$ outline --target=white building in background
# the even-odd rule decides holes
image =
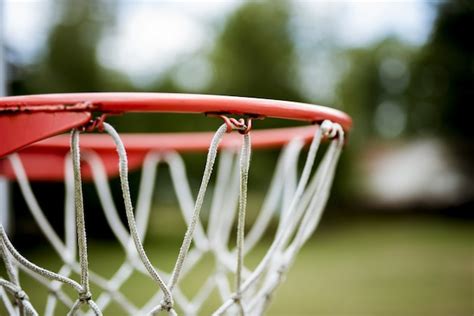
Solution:
[[[431,139],[422,139],[406,143],[378,144],[369,149],[362,160],[367,193],[374,204],[397,209],[418,206],[425,206],[439,208],[448,207],[462,202],[472,197],[474,193],[472,180],[461,171],[458,163],[447,145],[439,140]]]

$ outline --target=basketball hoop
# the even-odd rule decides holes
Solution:
[[[0,277],[0,289],[13,295],[2,295],[3,304],[10,313],[36,315],[37,311],[20,285],[18,269],[34,278],[50,290],[44,314],[53,315],[58,304],[66,305],[71,315],[81,313],[80,308],[87,304],[90,313],[98,315],[112,302],[119,305],[126,314],[139,315],[165,312],[174,316],[179,309],[184,315],[195,315],[200,311],[213,291],[218,291],[222,304],[215,310],[214,315],[240,314],[261,315],[269,305],[272,295],[303,245],[315,230],[328,197],[337,162],[344,143],[344,134],[351,128],[351,119],[342,112],[320,106],[291,102],[219,96],[146,93],[89,93],[40,95],[0,98],[0,133],[7,136],[0,146],[0,174],[16,181],[35,220],[64,264],[57,273],[35,265],[17,251],[2,227],[0,227],[0,253],[8,275]],[[172,272],[167,274],[152,264],[142,243],[146,234],[157,165],[167,163],[187,229]],[[89,270],[85,222],[82,197],[82,181],[91,181],[95,184],[107,222],[126,255],[122,265],[110,279]],[[128,112],[201,113],[225,121],[215,133],[136,134],[119,135],[106,121],[106,114]],[[251,149],[282,147],[281,153],[265,199],[256,219],[245,236],[248,179]],[[54,230],[31,190],[30,180],[64,181],[66,186],[65,227],[64,242]],[[180,280],[194,268],[207,253],[215,257],[215,267],[202,286],[192,297],[186,296],[180,288]],[[141,307],[130,301],[120,288],[136,272],[146,275],[158,284],[156,293],[148,293],[148,302]],[[208,152],[202,180],[197,197],[193,198],[181,154],[191,151],[202,152]],[[259,243],[271,221],[278,214],[278,227],[271,245],[254,270],[245,265],[245,256]],[[312,126],[252,131],[252,120],[269,117],[312,122]],[[128,227],[124,225],[114,204],[107,178],[120,176]],[[207,228],[200,222],[200,214],[218,152],[220,156]],[[141,168],[142,172],[138,199],[134,212],[128,181],[128,171]],[[313,168],[319,146],[324,139],[330,142],[317,168]],[[298,159],[306,144],[310,144],[302,172],[298,177]],[[236,246],[230,249],[229,240],[236,223]],[[99,293],[91,293],[90,283],[100,289]],[[76,293],[72,298],[64,286],[70,287]],[[91,120],[93,112],[103,114],[97,119]],[[80,276],[79,282],[70,277],[74,272]],[[93,130],[103,130],[104,134],[89,134]],[[71,136],[55,135],[71,130]]]

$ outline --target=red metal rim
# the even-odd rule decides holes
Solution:
[[[347,114],[338,110],[321,106],[294,102],[252,98],[206,95],[157,93],[72,93],[68,94],[49,94],[5,97],[0,99],[0,135],[7,135],[6,141],[0,142],[0,158],[8,154],[16,151],[30,144],[73,128],[84,126],[88,123],[91,112],[114,113],[139,112],[156,112],[246,115],[252,117],[269,117],[314,122],[320,122],[327,119],[340,124],[346,132],[351,128],[352,120]],[[194,141],[194,135],[187,139],[190,147]]]
[[[39,109],[43,108],[48,111],[55,111],[53,107],[44,106],[59,106],[56,111],[81,111],[81,107],[75,110],[74,106],[78,104],[85,104],[84,108],[95,111],[118,113],[129,112],[160,112],[183,113],[227,113],[239,115],[253,115],[303,121],[318,122],[327,119],[340,124],[347,131],[351,129],[352,121],[348,115],[338,110],[318,105],[286,101],[279,101],[266,99],[226,96],[187,94],[157,93],[81,93],[59,94],[49,94],[5,97],[0,99],[0,113],[7,110],[16,111]]]
[[[16,151],[28,145],[47,138],[83,125],[88,123],[91,118],[91,112],[68,112],[59,114],[46,112],[26,113],[22,112],[15,115],[0,115],[0,133],[1,137],[0,144],[0,158],[8,154]]]
[[[122,134],[121,138],[127,151],[129,169],[133,171],[140,168],[147,153],[152,151],[165,152],[174,151],[181,152],[205,152],[209,146],[214,133],[210,132],[200,132],[196,133],[174,133],[152,134]],[[64,160],[70,149],[70,135],[65,134],[49,138],[34,144],[18,152],[29,179],[33,181],[64,181]],[[260,130],[252,131],[252,148],[259,149],[280,147],[298,137],[305,142],[309,142],[314,135],[317,126],[311,126]],[[81,134],[80,141],[81,152],[93,151],[99,155],[103,161],[106,173],[110,177],[117,176],[118,170],[116,147],[109,135],[103,134],[86,134]],[[237,133],[225,134],[219,148],[239,148],[243,137]],[[13,171],[7,160],[3,158],[0,162],[0,174],[12,180],[15,178]],[[86,163],[82,165],[82,177],[86,182],[92,178],[91,170]],[[194,142],[188,142],[191,137]]]

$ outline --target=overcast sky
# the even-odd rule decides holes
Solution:
[[[209,46],[215,36],[209,28],[209,22],[224,19],[243,2],[238,0],[204,1],[191,0],[183,1],[143,1],[121,0],[119,6],[117,27],[106,35],[98,48],[99,61],[106,66],[124,72],[134,81],[147,81],[152,72],[155,76],[163,71],[179,57]],[[368,45],[389,35],[394,35],[411,44],[420,45],[425,42],[430,33],[434,14],[432,3],[419,1],[346,1],[342,2],[294,1],[295,16],[306,24],[318,19],[327,19],[339,29],[334,32],[341,45],[351,47]],[[55,18],[50,0],[6,0],[4,13],[5,39],[9,47],[13,49],[23,61],[28,62],[44,47],[47,37],[47,32]]]

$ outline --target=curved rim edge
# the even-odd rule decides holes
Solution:
[[[88,103],[92,105],[88,111],[98,111],[108,113],[141,112],[199,113],[226,113],[238,115],[251,115],[312,122],[318,122],[328,119],[341,125],[347,133],[352,127],[352,120],[348,114],[336,109],[318,105],[297,102],[245,97],[225,96],[196,94],[129,92],[98,92],[92,93],[39,94],[37,95],[13,96],[0,98],[0,113],[8,111],[32,111],[36,109],[41,111],[41,107],[48,106],[48,111],[87,111],[85,110],[70,108],[71,104]],[[54,106],[58,106],[55,110]]]

